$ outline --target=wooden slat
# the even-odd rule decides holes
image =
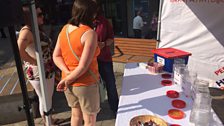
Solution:
[[[143,39],[124,39],[126,38],[118,39],[116,38],[113,40],[119,43],[119,42],[123,42],[136,43],[140,43],[138,42],[145,43],[153,43],[157,41],[153,39],[145,39],[147,40]]]
[[[143,39],[129,38],[114,38],[115,41],[130,41],[139,42],[137,41],[146,42],[156,42],[156,40],[152,39]]]
[[[115,62],[127,62],[128,60],[129,59],[133,56],[131,55],[123,55],[115,54],[114,56],[113,54],[112,60]]]
[[[136,45],[129,43],[122,43],[124,44],[116,45],[114,46],[116,47],[123,48],[127,48],[132,49],[130,48],[135,48],[139,50],[145,50],[152,49],[153,47],[153,49],[157,46],[155,45],[148,45],[150,44],[146,45],[142,45],[136,44]]]
[[[139,48],[152,48],[156,47],[156,44],[152,43],[153,44],[147,44],[135,43],[137,44],[133,43],[127,43],[123,42],[123,43],[116,44],[114,45],[122,48],[123,46],[123,48],[128,47],[132,48],[137,46]]]
[[[129,62],[150,62],[154,61],[154,57],[150,57],[138,56],[134,56],[127,61]]]
[[[119,54],[119,53],[131,55],[144,56],[151,56],[154,54],[149,50],[145,50],[131,49],[123,49],[119,50],[115,50],[115,55],[116,53]]]
[[[115,43],[115,47],[114,49],[115,55],[119,55],[121,57],[113,57],[113,61],[122,62],[144,62],[153,57],[153,52],[152,54],[151,50],[156,48],[157,42],[156,40],[150,39],[142,39],[124,38],[116,38],[114,39]],[[128,58],[128,60],[126,55],[130,56],[130,55],[132,56]]]

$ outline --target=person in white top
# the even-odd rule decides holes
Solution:
[[[35,52],[34,35],[31,29],[31,20],[30,15],[31,17],[31,11],[27,5],[24,5],[23,8],[24,25],[21,29],[19,33],[18,39],[17,41],[20,54],[21,58],[24,62],[24,71],[27,78],[27,79],[34,89],[38,97],[39,101],[39,111],[41,116],[43,120],[44,125],[46,125],[46,120],[45,116],[47,115],[50,116],[51,122],[51,123],[55,125],[59,123],[58,121],[61,121],[58,119],[53,119],[52,116],[52,110],[54,109],[51,109],[47,112],[44,112],[44,108],[43,97],[41,93],[39,73],[38,71],[37,60]],[[51,40],[44,32],[41,27],[44,23],[44,16],[42,11],[40,7],[36,5],[37,22],[39,27],[40,39],[41,48],[43,53],[42,54],[43,61],[45,69],[45,74],[47,89],[47,95],[46,100],[48,100],[48,102],[47,106],[50,108],[52,107],[52,99],[54,91],[54,85],[55,75],[54,71],[55,71],[52,57],[53,49],[51,49],[50,44],[51,44]]]
[[[138,10],[137,15],[133,20],[133,29],[135,38],[141,38],[142,37],[142,33],[140,32],[142,32],[142,28],[144,23],[143,24],[143,20],[141,16],[141,12],[139,11]]]

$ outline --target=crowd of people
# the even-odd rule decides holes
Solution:
[[[133,25],[134,38],[143,38],[143,37],[147,39],[156,39],[157,37],[157,30],[158,20],[158,16],[156,12],[153,13],[152,18],[149,25],[149,28],[146,28],[151,30],[149,31],[147,31],[149,32],[145,35],[142,34],[143,28],[143,27],[147,27],[146,24],[147,26],[147,22],[143,21],[142,11],[141,9],[136,12],[136,16],[133,19],[133,23],[132,27]]]
[[[110,49],[111,44],[113,44],[114,36],[113,30],[111,25],[104,16],[98,0],[75,0],[72,9],[72,18],[64,25],[59,34],[55,47],[51,46],[53,42],[49,36],[44,31],[42,27],[44,23],[44,15],[41,8],[36,4],[36,9],[37,21],[39,29],[40,43],[42,51],[43,64],[45,72],[45,76],[47,89],[47,98],[45,98],[49,104],[47,104],[48,108],[52,108],[52,98],[55,86],[55,69],[58,68],[61,72],[61,79],[57,85],[56,83],[56,90],[64,93],[66,97],[68,105],[71,109],[71,126],[77,126],[82,125],[83,121],[85,126],[94,126],[96,122],[96,117],[100,109],[99,81],[101,77],[106,87],[109,104],[115,116],[118,108],[118,95],[115,82],[115,78],[113,70],[112,55]],[[31,11],[28,6],[23,6],[24,23],[21,27],[17,41],[21,58],[24,63],[25,73],[28,80],[33,87],[39,99],[39,112],[44,121],[44,125],[46,122],[45,116],[49,116],[53,125],[57,125],[57,119],[53,119],[51,111],[49,111],[47,115],[44,111],[44,106],[42,92],[40,86],[40,76],[37,63],[37,58],[35,52],[35,40],[34,34],[31,29]]]

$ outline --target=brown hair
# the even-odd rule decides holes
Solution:
[[[31,11],[29,7],[29,5],[25,4],[25,6],[24,4],[22,8],[23,10],[24,24],[22,24],[23,26],[26,25],[28,25],[31,29],[32,25],[32,18]],[[38,26],[39,30],[42,31],[43,31],[43,30],[42,26]],[[42,8],[38,5],[36,5],[36,9],[38,8]]]
[[[24,21],[24,25],[28,25],[30,28],[32,24],[31,19],[31,14],[30,10],[28,6],[23,6],[23,13]]]
[[[101,0],[94,0],[92,1],[96,2],[97,6],[97,15],[103,15],[102,3]]]
[[[72,14],[72,18],[70,19],[68,23],[73,24],[71,25],[79,26],[79,24],[81,24],[88,25],[88,26],[93,28],[93,24],[94,16],[96,16],[97,12],[97,4],[92,0],[75,0],[74,5],[73,3]]]

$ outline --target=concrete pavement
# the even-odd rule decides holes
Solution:
[[[17,107],[18,109],[18,106],[23,104],[22,100],[21,93],[20,94],[16,94],[16,96],[0,96],[0,107],[1,105],[0,110],[1,111],[0,116],[3,120],[2,122],[0,119],[0,125],[7,126],[26,126],[27,124],[26,118],[24,113],[26,113],[24,111],[18,112]],[[64,94],[60,92],[55,92],[53,98],[53,106],[55,110],[53,116],[55,118],[62,119],[63,122],[59,125],[62,126],[70,126],[70,109],[67,105],[67,103]],[[0,38],[0,45],[1,43],[0,50],[0,72],[1,78],[6,72],[6,68],[16,67],[15,66],[12,48],[7,30],[6,29],[7,37],[9,38],[4,39]],[[110,109],[107,101],[105,101],[105,102],[101,104],[101,110],[97,117],[97,126],[114,126],[115,124],[115,117]],[[124,64],[120,63],[114,63],[114,70],[116,78],[116,81],[118,93],[120,96],[121,85],[123,76]],[[36,117],[38,118],[35,118],[35,125],[37,126],[41,126],[43,125],[43,121],[40,117]],[[8,124],[4,123],[4,119],[7,119],[5,118],[9,118],[12,123]],[[9,64],[13,64],[14,65],[9,65]],[[1,87],[0,87],[1,90],[3,88]]]
[[[59,125],[60,126],[70,126],[70,117],[71,113],[70,109],[67,105],[66,99],[65,98],[64,93],[59,92],[55,92],[53,98],[53,105],[55,109],[53,116],[55,118],[61,119],[62,124],[61,122]],[[114,126],[115,124],[115,116],[114,116],[112,111],[111,111],[107,101],[103,102],[105,103],[101,103],[101,110],[99,113],[97,117],[97,125],[95,126]],[[117,87],[117,88],[119,95],[120,95],[123,73],[119,72],[115,72]],[[27,126],[27,121],[21,121],[19,122],[12,123],[10,124],[6,124],[2,126]],[[35,119],[35,126],[43,126],[43,120],[39,117]],[[119,68],[123,68],[119,66],[118,64]],[[122,67],[124,65],[122,64],[121,64]],[[116,64],[115,65],[116,67]]]

